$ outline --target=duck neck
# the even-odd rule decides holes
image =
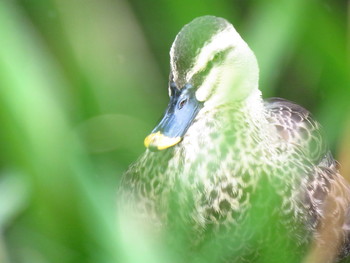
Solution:
[[[254,130],[259,130],[266,125],[265,110],[260,90],[255,89],[247,98],[243,100],[226,103],[214,108],[204,108],[198,115],[192,127],[195,129],[203,125],[203,129],[197,131],[203,136],[207,135],[203,132],[209,131],[208,135],[216,132],[219,133],[225,131],[233,133],[238,132],[248,132],[249,135]],[[190,129],[189,134],[192,132]]]
[[[204,109],[198,115],[196,119],[188,131],[182,143],[183,156],[185,156],[185,162],[196,161],[198,155],[207,155],[212,156],[216,154],[218,158],[222,158],[223,152],[232,151],[237,158],[247,156],[247,154],[251,155],[252,148],[259,149],[262,144],[269,143],[266,141],[268,130],[267,121],[265,117],[265,111],[260,91],[257,88],[249,97],[242,101],[237,101],[214,108],[210,109]]]

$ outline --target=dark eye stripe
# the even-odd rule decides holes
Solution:
[[[233,47],[229,47],[216,53],[213,59],[209,60],[204,68],[200,71],[196,73],[195,73],[190,82],[195,86],[199,88],[209,74],[212,69],[223,61],[224,61],[225,57],[235,48]],[[213,88],[210,93],[209,97],[215,92],[216,88]]]
[[[191,80],[191,82],[196,82],[202,80],[208,75],[213,67],[223,61],[224,61],[224,58],[235,48],[231,47],[229,47],[225,49],[216,53],[214,57],[210,60],[209,59],[205,67],[200,71],[194,74],[194,75]]]

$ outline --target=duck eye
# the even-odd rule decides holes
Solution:
[[[178,106],[179,110],[183,108],[183,106],[187,103],[187,99],[188,98],[184,99],[180,102]]]

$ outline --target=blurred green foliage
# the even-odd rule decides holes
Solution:
[[[250,1],[234,0],[202,1],[128,0],[5,0],[0,2],[0,136],[1,140],[0,169],[0,262],[156,262],[156,257],[144,242],[131,240],[129,246],[122,242],[120,229],[115,226],[115,193],[121,174],[143,151],[143,139],[156,123],[167,103],[167,82],[169,71],[168,52],[174,37],[184,24],[196,17],[209,14],[223,17],[231,21],[256,54],[261,70],[261,88],[265,96],[278,96],[293,100],[311,110],[324,127],[333,151],[340,144],[345,124],[350,118],[350,75],[349,2],[318,0],[264,0]],[[135,252],[145,252],[136,257]]]

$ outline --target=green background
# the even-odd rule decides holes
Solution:
[[[125,243],[120,229],[115,226],[115,192],[122,173],[144,150],[143,140],[158,121],[168,102],[167,85],[169,70],[169,49],[177,33],[182,26],[196,17],[209,14],[224,17],[230,21],[256,54],[260,68],[260,86],[265,97],[278,96],[294,101],[310,110],[323,126],[334,155],[341,160],[346,176],[349,163],[349,139],[350,129],[345,127],[350,123],[350,5],[349,1],[303,0],[259,0],[253,1],[229,0],[176,0],[128,0],[2,0],[0,4],[0,241],[0,262],[156,262],[157,255],[135,236]]]

